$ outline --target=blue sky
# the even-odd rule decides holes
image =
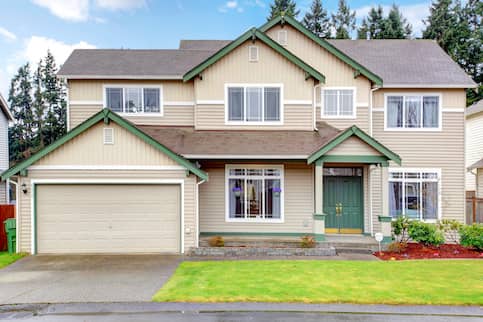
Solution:
[[[16,0],[3,3],[0,24],[0,92],[7,96],[9,81],[19,66],[28,61],[34,64],[50,49],[59,63],[63,62],[74,48],[176,48],[180,39],[233,39],[251,27],[263,24],[266,20],[272,0]],[[402,0],[395,3],[400,6],[403,13],[413,25],[415,35],[419,34],[422,27],[421,20],[427,16],[430,0]],[[371,6],[378,4],[389,7],[394,0],[349,0],[351,10],[355,10],[359,19],[366,14]],[[311,0],[296,0],[302,15],[310,6]],[[334,12],[337,8],[337,0],[322,1],[326,9]]]

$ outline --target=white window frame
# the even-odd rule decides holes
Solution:
[[[258,62],[259,60],[259,47],[254,45],[248,47],[248,61],[251,62]],[[256,56],[257,57],[252,57],[252,50],[255,50]]]
[[[387,184],[388,194],[387,194],[389,199],[389,186],[390,182],[403,182],[402,197],[404,202],[406,192],[404,186],[404,182],[417,182],[432,181],[438,183],[438,204],[437,219],[422,219],[422,211],[418,220],[423,222],[434,223],[442,219],[442,181],[441,168],[406,168],[390,167],[388,170],[388,180]],[[420,172],[420,179],[406,179],[404,174],[408,172]],[[422,173],[436,173],[438,177],[437,180],[422,179]],[[391,179],[390,174],[392,173],[403,173],[403,178],[399,179]],[[422,201],[422,191],[420,188],[420,195],[419,197]],[[396,221],[396,218],[391,219]],[[387,200],[388,204],[389,206],[389,200]]]
[[[357,116],[357,88],[352,86],[350,87],[321,87],[320,96],[320,113],[321,119],[355,119]],[[339,94],[337,97],[338,102],[337,103],[337,115],[324,115],[325,92],[325,90],[353,90],[353,110],[351,115],[340,115]]]
[[[244,164],[227,164],[225,167],[225,221],[228,222],[251,223],[284,223],[284,197],[285,193],[284,180],[284,164],[266,164],[262,165]],[[230,218],[229,196],[230,198],[229,179],[240,178],[263,179],[269,179],[271,178],[280,179],[280,185],[281,189],[280,196],[280,218]],[[229,176],[230,169],[276,169],[280,170],[280,176],[264,176],[266,175],[258,176]],[[262,193],[262,205],[263,213],[264,215],[265,203],[265,193]],[[245,216],[247,211],[246,202],[245,203]]]
[[[282,83],[226,83],[225,86],[225,125],[244,125],[248,126],[255,125],[253,126],[266,125],[283,125],[284,121],[284,87]],[[265,108],[263,104],[262,110],[262,121],[246,121],[247,104],[246,89],[248,87],[262,87],[262,102],[264,105],[265,101],[264,99],[265,93],[264,88],[269,87],[276,87],[280,88],[280,121],[264,121],[265,113]],[[242,87],[244,90],[244,121],[233,121],[229,120],[229,104],[228,89],[232,87]]]
[[[442,131],[442,105],[442,94],[436,92],[432,93],[422,92],[389,92],[384,94],[384,131],[402,131],[417,132],[421,131],[426,132],[435,132]],[[421,96],[421,127],[411,128],[405,127],[406,114],[404,108],[405,110],[405,105],[406,97],[410,96]],[[387,120],[388,112],[387,114],[388,108],[387,102],[390,96],[403,96],[403,127],[388,127]],[[422,101],[425,96],[434,96],[438,97],[438,127],[423,127],[423,108]]]
[[[103,107],[109,108],[107,105],[107,97],[106,92],[107,88],[122,88],[123,102],[122,106],[123,112],[115,112],[118,114],[125,117],[134,116],[160,117],[164,116],[163,91],[163,85],[156,85],[134,84],[103,84]],[[141,102],[143,106],[143,112],[133,113],[125,112],[125,106],[126,92],[127,91],[123,90],[127,88],[141,88]],[[148,88],[159,89],[160,112],[150,112],[148,113],[144,112],[144,89]]]

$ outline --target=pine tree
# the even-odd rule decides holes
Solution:
[[[42,147],[45,146],[44,135],[45,130],[44,129],[45,103],[44,103],[42,79],[42,67],[44,61],[40,60],[37,68],[34,74],[33,79],[32,85],[33,91],[33,105],[34,121],[36,129],[36,134],[34,146],[36,151],[37,150]]]
[[[363,18],[361,26],[358,30],[358,39],[365,39],[369,36],[370,39],[382,39],[382,33],[384,26],[383,8],[379,5],[377,8],[373,7],[370,10],[367,18]]]
[[[346,0],[339,0],[337,13],[332,15],[332,23],[335,30],[336,35],[335,35],[337,39],[351,39],[351,33],[356,27],[355,11],[351,12],[349,7],[345,1]]]
[[[412,33],[412,27],[403,16],[398,7],[394,3],[387,17],[384,21],[384,25],[382,33],[382,38],[387,39],[401,39],[410,38]]]
[[[267,20],[271,20],[279,16],[280,16],[283,12],[285,16],[290,16],[288,17],[296,18],[300,12],[300,10],[296,9],[296,3],[292,0],[274,0],[274,1],[270,6],[270,14],[267,19]]]
[[[457,18],[452,9],[452,0],[437,0],[431,4],[429,17],[424,21],[426,28],[422,34],[423,38],[428,39],[434,39],[446,52],[450,53],[453,49],[454,44],[453,29],[457,24]]]
[[[310,10],[305,15],[302,21],[302,24],[320,38],[331,38],[331,26],[329,17],[326,10],[323,7],[321,0],[313,0]]]

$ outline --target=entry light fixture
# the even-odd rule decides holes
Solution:
[[[22,191],[25,195],[27,192],[27,186],[24,182],[21,186]]]

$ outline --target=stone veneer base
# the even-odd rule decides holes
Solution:
[[[263,257],[264,256],[336,256],[336,251],[334,247],[312,248],[286,248],[264,247],[200,247],[198,248],[191,248],[189,255],[194,256],[223,256],[232,257],[255,256]]]

